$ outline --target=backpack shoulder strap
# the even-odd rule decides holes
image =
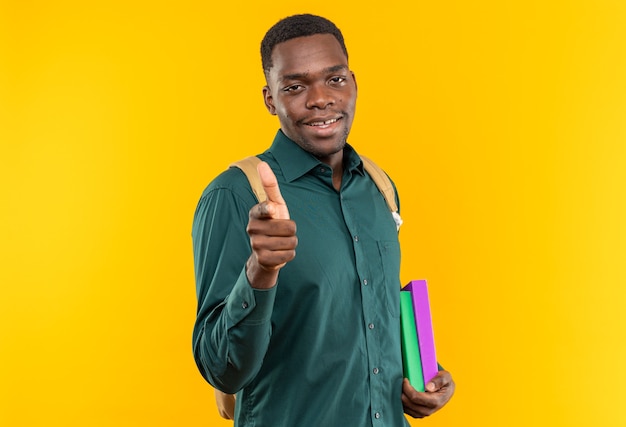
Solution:
[[[389,178],[383,170],[370,159],[364,156],[360,155],[365,169],[375,183],[381,193],[386,201],[391,212],[396,212],[397,214],[398,209],[395,198],[395,191]]]
[[[398,210],[395,198],[395,191],[389,178],[383,170],[375,163],[370,159],[361,155],[365,170],[370,176],[382,194],[391,212],[397,212]],[[233,163],[229,167],[237,167],[243,171],[249,182],[252,190],[258,201],[265,201],[267,198],[256,169],[261,160],[255,156],[250,156]]]
[[[257,166],[261,161],[258,157],[254,156],[250,156],[243,159],[233,163],[228,167],[237,167],[243,171],[246,176],[248,180],[252,190],[256,197],[259,202],[265,201],[267,198],[266,194],[257,171]]]

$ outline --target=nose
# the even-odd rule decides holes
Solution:
[[[335,103],[335,99],[331,89],[324,84],[317,85],[310,85],[307,92],[306,107],[310,109],[316,108],[317,109],[324,109],[329,106]]]

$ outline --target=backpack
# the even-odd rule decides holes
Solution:
[[[395,191],[390,179],[383,170],[370,159],[364,156],[360,156],[366,171],[370,176],[383,196],[389,208],[398,229],[402,223],[402,221],[399,215],[395,197]],[[259,202],[265,201],[267,197],[264,190],[257,172],[257,166],[262,160],[255,156],[250,156],[233,163],[229,167],[237,167],[243,171],[249,182],[252,190]]]

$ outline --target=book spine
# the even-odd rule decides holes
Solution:
[[[427,285],[426,280],[414,280],[408,286],[411,293],[417,333],[424,381],[426,383],[437,375],[438,369],[435,347],[431,313]]]
[[[404,377],[406,377],[414,388],[419,391],[424,391],[424,381],[421,363],[420,351],[418,342],[412,296],[410,292],[400,291],[400,297],[401,319],[401,337]]]

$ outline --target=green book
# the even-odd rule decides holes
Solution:
[[[422,392],[425,391],[425,386],[423,376],[415,319],[413,308],[412,296],[410,291],[400,291],[401,325],[401,337],[404,377],[408,379],[412,386],[417,390]]]

